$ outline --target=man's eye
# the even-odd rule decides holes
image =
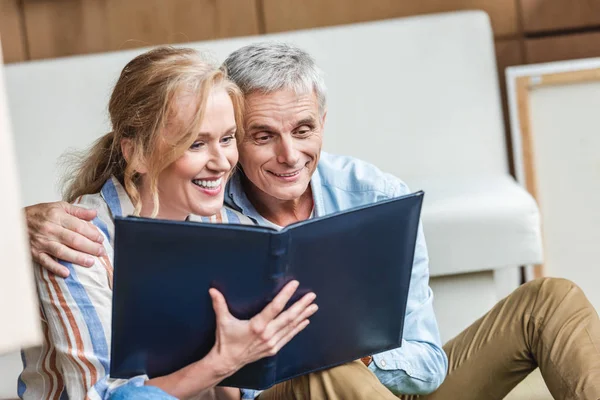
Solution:
[[[312,128],[308,126],[304,126],[296,131],[296,135],[299,136],[305,136],[309,135],[312,131]]]
[[[255,136],[255,140],[258,142],[267,142],[271,137],[271,135],[266,134],[263,134]]]

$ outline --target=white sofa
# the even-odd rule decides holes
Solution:
[[[431,283],[435,296],[435,307],[444,340],[449,339],[485,312],[503,295],[518,285],[517,266],[540,262],[542,257],[538,209],[532,198],[510,177],[496,68],[493,37],[488,17],[484,12],[472,11],[405,18],[257,37],[239,38],[188,44],[193,47],[210,50],[219,61],[234,49],[257,40],[278,40],[296,43],[310,52],[325,72],[328,89],[328,117],[325,132],[325,150],[365,159],[402,178],[415,190],[422,189],[426,192],[423,219],[430,255]],[[66,148],[82,148],[108,130],[106,107],[111,88],[124,64],[141,50],[137,50],[10,65],[5,69],[25,204],[57,200],[58,158]],[[0,359],[0,397],[14,395],[16,371],[13,362],[3,366]]]

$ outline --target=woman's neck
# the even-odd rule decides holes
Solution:
[[[168,220],[184,221],[188,218],[189,214],[168,207],[168,204],[163,204],[164,202],[159,203],[160,205],[159,210],[156,216],[152,216],[154,209],[154,199],[150,190],[142,184],[138,189],[140,196],[141,206],[140,217],[163,219]]]

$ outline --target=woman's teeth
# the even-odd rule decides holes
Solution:
[[[198,186],[209,189],[216,188],[220,186],[222,182],[222,178],[219,178],[215,180],[193,180],[192,182]]]

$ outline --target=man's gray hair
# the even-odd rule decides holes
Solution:
[[[290,44],[275,42],[262,42],[243,47],[231,53],[223,64],[229,76],[240,88],[245,95],[255,92],[272,93],[280,90],[291,89],[300,94],[308,93],[312,91],[316,94],[321,115],[325,112],[326,102],[326,89],[322,72],[317,66],[313,58],[305,51]]]

